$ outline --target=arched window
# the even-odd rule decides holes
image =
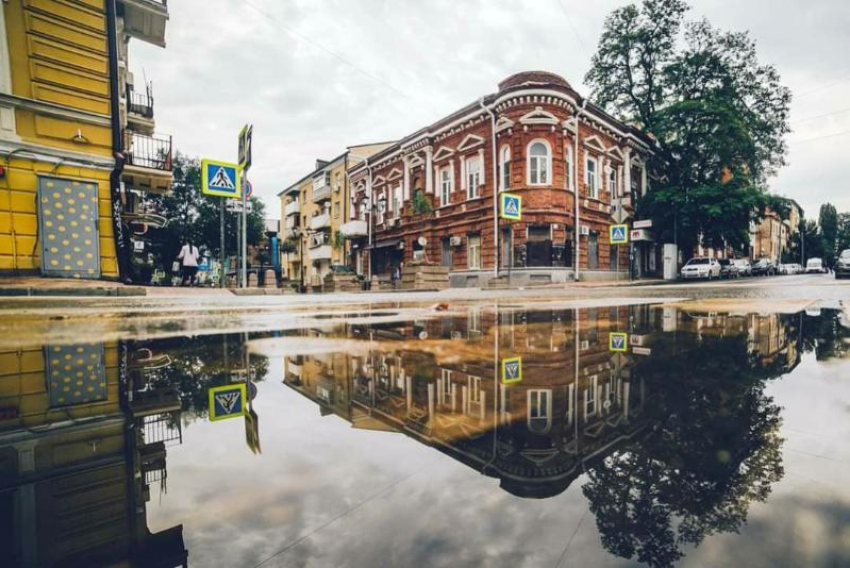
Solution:
[[[530,143],[528,147],[528,181],[529,185],[547,185],[551,183],[551,154],[549,146],[545,141],[538,140]]]
[[[504,191],[510,188],[510,147],[506,145],[502,147],[500,154],[500,190]]]

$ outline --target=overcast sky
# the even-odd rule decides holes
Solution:
[[[235,161],[238,131],[245,122],[254,123],[254,164],[250,176],[256,193],[265,199],[270,217],[280,217],[276,193],[312,170],[315,159],[340,155],[346,146],[400,138],[493,91],[502,79],[516,71],[541,69],[561,74],[583,95],[589,92],[582,82],[606,15],[628,0],[392,0],[180,0],[170,2],[165,51],[135,40],[130,46],[131,70],[153,82],[157,131],[173,135],[176,149],[193,156]],[[845,0],[692,0],[691,18],[706,17],[717,27],[729,30],[749,30],[758,43],[761,62],[776,64],[784,81],[794,92],[789,164],[772,183],[772,191],[796,199],[813,218],[822,203],[830,200],[841,210],[850,212],[850,190],[843,172],[850,140],[850,3]]]

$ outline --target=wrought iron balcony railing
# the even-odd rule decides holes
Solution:
[[[127,85],[127,89],[126,96],[128,112],[140,116],[153,120],[154,112],[153,106],[154,100],[152,93],[152,88],[149,83],[146,87],[145,92],[136,92],[132,85]]]
[[[172,140],[171,136],[158,135],[148,136],[125,130],[124,148],[127,164],[140,167],[166,171],[173,170],[172,151]]]

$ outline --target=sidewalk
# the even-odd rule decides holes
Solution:
[[[26,277],[0,277],[0,297],[21,296],[96,296],[112,297],[145,296],[147,292],[144,286],[129,286],[115,281],[49,278],[34,276]]]

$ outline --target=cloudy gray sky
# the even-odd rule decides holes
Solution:
[[[166,51],[135,41],[131,48],[131,70],[153,81],[158,131],[173,135],[176,148],[189,155],[235,160],[238,131],[246,121],[255,124],[252,178],[256,193],[265,199],[272,217],[280,216],[276,193],[308,172],[316,159],[337,156],[348,145],[401,138],[495,89],[497,82],[514,72],[541,68],[561,74],[583,94],[589,92],[582,82],[606,15],[628,0],[430,0],[172,0]],[[749,30],[757,42],[762,62],[775,64],[794,93],[788,167],[772,182],[772,191],[797,199],[811,217],[825,200],[833,202],[841,210],[850,211],[850,191],[843,175],[850,133],[850,1],[837,0],[692,0],[691,18],[706,17],[723,30]]]

